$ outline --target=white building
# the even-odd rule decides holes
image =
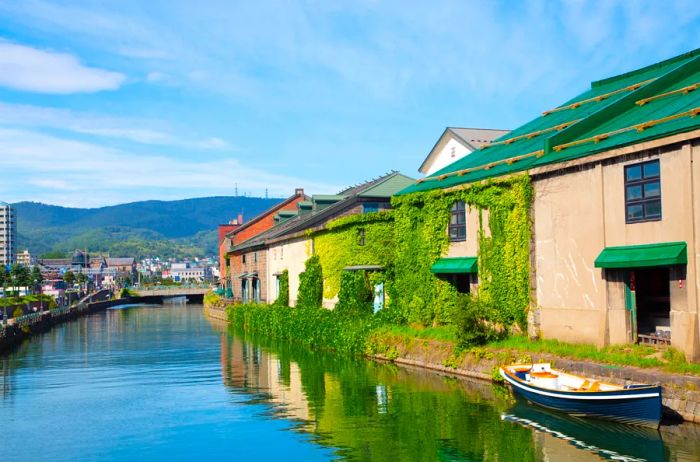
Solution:
[[[21,265],[26,266],[32,266],[35,262],[35,258],[32,257],[29,251],[30,250],[23,250],[16,255],[16,262]]]
[[[447,127],[436,143],[425,160],[419,168],[419,172],[427,176],[431,175],[436,172],[494,140],[508,133],[509,130],[464,128]]]
[[[5,265],[16,263],[16,237],[17,233],[16,224],[16,214],[14,209],[8,204],[4,202],[0,202],[0,264]]]

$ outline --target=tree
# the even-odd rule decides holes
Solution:
[[[42,283],[44,282],[44,279],[40,269],[39,266],[35,266],[32,268],[31,275],[32,285],[34,286],[36,291],[40,292]]]
[[[31,274],[29,268],[22,265],[16,264],[12,264],[10,270],[10,276],[13,287],[27,287],[32,285]]]
[[[88,280],[87,275],[81,272],[76,275],[76,280],[81,286],[82,287]]]
[[[75,274],[71,271],[69,270],[64,273],[63,278],[64,282],[70,287],[75,283]]]

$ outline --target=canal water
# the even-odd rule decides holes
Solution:
[[[32,339],[10,354],[0,356],[0,461],[157,460],[255,460],[479,461],[700,460],[700,427],[690,424],[662,427],[660,432],[570,418],[536,409],[516,400],[500,386],[439,376],[432,373],[310,351],[245,336],[203,317],[201,305],[170,305],[114,309],[67,323]]]

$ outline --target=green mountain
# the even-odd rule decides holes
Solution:
[[[217,225],[228,222],[242,212],[244,219],[249,219],[279,202],[281,199],[218,196],[174,201],[143,201],[91,209],[63,207],[32,202],[20,202],[13,205],[17,210],[18,244],[19,249],[28,248],[33,255],[56,254],[65,254],[77,249],[108,252],[113,256],[135,256],[186,257],[214,255],[218,253],[217,244]]]

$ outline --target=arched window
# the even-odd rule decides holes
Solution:
[[[466,241],[466,209],[464,201],[457,201],[452,205],[449,229],[449,238],[450,242]]]

